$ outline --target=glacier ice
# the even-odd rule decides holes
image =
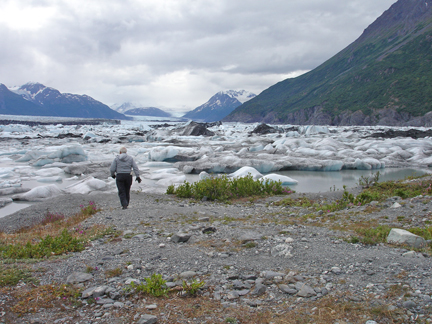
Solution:
[[[109,187],[108,183],[102,180],[97,179],[91,176],[89,176],[65,188],[64,191],[71,194],[79,193],[80,194],[86,194],[90,193],[94,191],[105,191],[109,189]]]
[[[45,186],[40,186],[36,187],[25,193],[17,195],[12,197],[13,200],[28,201],[37,201],[48,198],[52,198],[63,194],[64,192],[54,184],[49,185]]]
[[[260,181],[272,180],[277,182],[278,181],[282,182],[282,185],[293,185],[298,184],[298,181],[287,176],[285,176],[277,174],[266,174],[268,175],[264,175],[261,179],[260,177]]]
[[[263,175],[253,167],[243,167],[241,168],[235,172],[228,175],[230,177],[236,178],[237,177],[245,177],[249,175],[251,175],[254,180],[261,178]]]

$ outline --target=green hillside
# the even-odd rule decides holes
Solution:
[[[432,19],[431,10],[424,0],[400,0],[372,24],[357,41],[317,68],[299,77],[285,80],[264,91],[258,96],[239,107],[223,120],[251,122],[261,121],[272,122],[307,122],[309,116],[298,117],[316,112],[318,108],[321,114],[328,117],[322,119],[322,124],[338,124],[340,115],[361,111],[363,115],[375,117],[381,109],[392,109],[406,119],[424,115],[432,110]]]

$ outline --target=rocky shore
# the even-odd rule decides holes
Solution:
[[[317,213],[308,208],[277,206],[274,202],[284,197],[273,197],[263,200],[228,204],[184,200],[165,195],[153,195],[134,191],[129,209],[121,210],[116,194],[78,195],[60,196],[0,219],[0,230],[10,232],[33,223],[48,211],[72,215],[78,212],[80,205],[93,201],[102,210],[81,224],[83,232],[94,225],[113,227],[113,234],[91,242],[82,252],[31,264],[40,286],[55,283],[72,285],[80,290],[79,303],[71,304],[66,300],[57,302],[55,307],[42,306],[20,315],[11,310],[18,301],[13,291],[29,289],[30,285],[22,283],[15,288],[0,295],[0,323],[267,323],[298,323],[295,316],[307,316],[317,323],[432,323],[431,257],[423,250],[412,251],[401,246],[385,244],[369,245],[350,243],[355,224],[386,225],[393,228],[424,227],[432,221],[432,197],[426,196],[403,200],[399,197],[394,197],[381,204],[373,203],[332,213]],[[132,282],[139,283],[155,273],[163,275],[168,287],[178,291],[165,298],[135,295],[128,288]],[[307,197],[319,202],[339,199],[342,191],[314,194],[298,194],[292,198]],[[196,297],[187,296],[181,288],[183,281],[193,280],[205,282]],[[352,310],[337,312],[345,307]]]

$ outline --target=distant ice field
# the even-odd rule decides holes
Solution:
[[[184,181],[193,182],[211,175],[245,176],[251,174],[257,179],[278,179],[297,192],[322,192],[356,186],[361,176],[370,177],[379,170],[381,180],[401,179],[414,174],[429,173],[432,162],[432,142],[429,137],[414,139],[410,137],[384,138],[373,138],[368,135],[392,129],[405,130],[405,128],[377,127],[343,127],[274,125],[273,133],[257,134],[253,132],[259,124],[231,123],[209,126],[206,131],[208,136],[198,135],[203,130],[193,124],[187,123],[134,120],[123,122],[119,125],[110,124],[96,125],[70,125],[56,124],[40,126],[29,126],[22,124],[0,125],[0,218],[40,201],[59,195],[78,193],[116,192],[115,181],[109,177],[109,166],[121,147],[125,146],[136,161],[141,171],[142,184],[134,182],[132,190],[164,193],[169,185],[181,185]]]

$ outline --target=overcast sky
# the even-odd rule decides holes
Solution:
[[[258,94],[270,86],[289,77],[295,77],[318,66],[357,39],[365,29],[397,0],[165,0],[0,0],[0,82],[10,87],[33,81],[55,88],[62,92],[86,94],[108,105],[129,101],[141,103],[145,106],[191,110],[202,104],[218,91],[231,89],[236,90],[244,89]]]

